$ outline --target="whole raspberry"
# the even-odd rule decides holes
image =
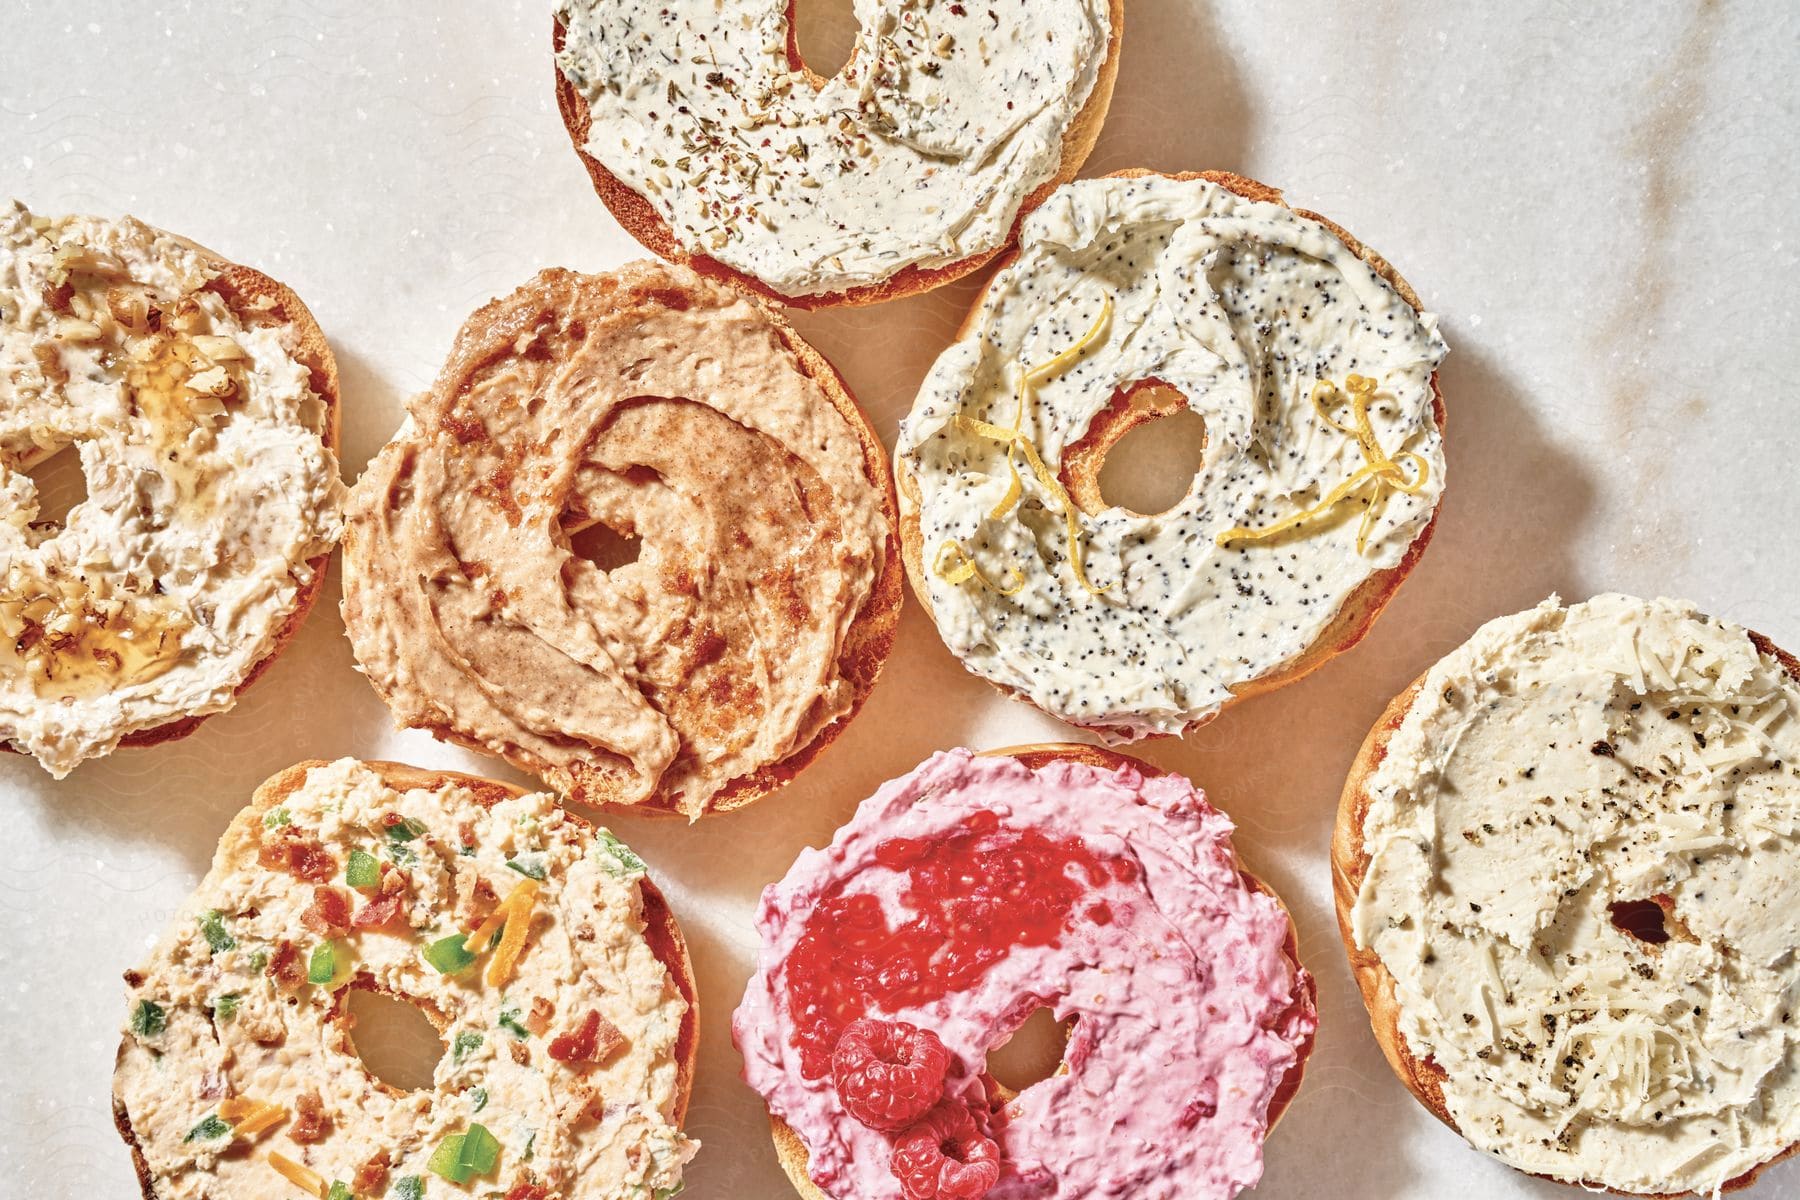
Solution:
[[[907,1128],[931,1110],[942,1095],[951,1057],[935,1033],[907,1023],[862,1018],[850,1024],[841,1035],[832,1056],[832,1077],[844,1109],[859,1122],[878,1131],[894,1132]]]
[[[999,1146],[980,1131],[969,1108],[953,1101],[935,1108],[914,1126],[897,1137],[889,1167],[900,1183],[906,1200],[979,1200],[997,1183],[1000,1172]]]

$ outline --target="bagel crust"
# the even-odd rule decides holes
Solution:
[[[1229,824],[1185,780],[1094,747],[1050,743],[972,756],[967,750],[941,754],[870,798],[827,850],[804,852],[784,881],[767,890],[758,922],[763,941],[758,970],[732,1023],[748,1082],[764,1096],[782,1164],[802,1197],[884,1200],[903,1194],[888,1160],[908,1134],[872,1130],[847,1111],[835,1058],[824,1058],[847,994],[863,1015],[914,1024],[933,1032],[950,1051],[952,1065],[937,1112],[974,1111],[1004,1173],[1074,1200],[1128,1193],[1148,1199],[1230,1197],[1261,1175],[1263,1137],[1297,1092],[1316,1023],[1313,982],[1299,964],[1292,922],[1274,894],[1245,870],[1228,845]],[[905,930],[934,921],[942,879],[991,878],[1007,902],[952,926],[1010,928],[1014,914],[1056,902],[1058,879],[1083,881],[1083,895],[1048,948],[1029,935],[967,977],[972,934],[958,933],[934,951],[933,981],[909,983]],[[1068,1057],[1055,1075],[1015,1095],[982,1073],[984,1057],[1042,1005],[1073,1026]],[[908,915],[884,935],[854,905],[903,893]],[[976,913],[980,896],[952,883],[946,911]],[[1050,845],[1075,857],[1061,872],[1037,862]],[[1158,928],[1184,929],[1179,949],[1163,944]],[[998,877],[1010,870],[1030,876],[1022,892]],[[831,926],[842,919],[853,943],[840,948]],[[910,875],[913,847],[931,847]],[[962,865],[971,847],[984,866]],[[1125,1160],[1113,1148],[1137,1147]]]
[[[697,1029],[691,969],[679,930],[636,856],[613,837],[562,811],[553,797],[467,776],[347,760],[298,764],[265,783],[222,840],[211,871],[146,963],[126,975],[130,1008],[115,1075],[114,1109],[147,1197],[291,1197],[297,1184],[322,1196],[333,1182],[358,1196],[419,1194],[414,1177],[431,1193],[457,1175],[458,1147],[470,1146],[465,1180],[504,1192],[533,1187],[571,1199],[671,1194],[697,1145],[679,1133],[691,1087]],[[351,987],[380,992],[417,1005],[446,1043],[431,1089],[403,1093],[374,1078],[356,1056],[346,998]]]
[[[1393,701],[1366,740],[1344,789],[1333,844],[1334,893],[1341,931],[1379,1042],[1397,1074],[1426,1108],[1478,1148],[1527,1173],[1631,1195],[1672,1197],[1738,1189],[1800,1145],[1800,1014],[1788,1013],[1800,984],[1800,931],[1790,899],[1800,885],[1800,663],[1759,636],[1679,602],[1607,595],[1565,608],[1553,597],[1533,610],[1491,621]]]
[[[1184,732],[1213,719],[1229,703],[1297,679],[1361,639],[1428,544],[1444,483],[1443,406],[1435,371],[1447,348],[1409,286],[1386,262],[1323,217],[1287,207],[1273,188],[1223,172],[1172,176],[1133,170],[1063,187],[1024,223],[1019,250],[1002,265],[923,385],[896,450],[905,561],[915,590],[950,648],[974,674],[1112,742]],[[1105,502],[1098,481],[1107,451],[1131,429],[1185,404],[1207,420],[1202,460],[1185,496],[1164,514],[1139,514]]]
[[[698,815],[749,803],[785,781],[836,735],[865,699],[890,645],[902,592],[889,477],[881,446],[833,369],[781,319],[750,298],[680,267],[642,261],[601,277],[553,270],[470,317],[435,388],[412,402],[408,422],[353,489],[346,540],[344,616],[360,666],[402,722],[504,757],[580,802]],[[638,543],[638,559],[607,569],[577,554],[570,538],[598,524]]]
[[[340,527],[343,492],[336,457],[339,406],[335,363],[321,332],[298,297],[274,280],[130,218],[37,217],[16,203],[0,214],[0,429],[0,738],[62,778],[79,762],[123,745],[147,745],[186,735],[207,715],[225,710],[293,636],[314,600]],[[28,469],[60,453],[79,454],[88,496],[59,522],[40,519],[41,500]]]
[[[675,5],[559,0],[555,30],[558,107],[598,193],[618,221],[650,251],[797,308],[872,303],[928,290],[982,267],[1014,237],[1019,219],[1079,170],[1097,138],[1113,91],[1123,24],[1123,0],[1037,0],[1000,21],[982,4],[917,6],[877,0],[844,68],[828,80],[802,63],[794,33],[793,0],[677,0]]]

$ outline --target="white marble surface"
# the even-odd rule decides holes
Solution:
[[[1543,598],[1612,589],[1684,595],[1799,648],[1794,340],[1800,236],[1800,8],[1786,2],[1332,4],[1323,0],[1131,0],[1118,92],[1089,174],[1130,166],[1238,169],[1337,219],[1389,256],[1442,318],[1454,352],[1442,375],[1450,413],[1449,492],[1432,550],[1366,644],[1311,678],[1144,756],[1195,777],[1238,822],[1244,856],[1290,900],[1321,994],[1323,1029],[1304,1092],[1272,1140],[1259,1197],[1546,1197],[1559,1193],[1479,1156],[1426,1116],[1388,1072],[1368,1032],[1330,917],[1326,854],[1334,800],[1359,740],[1391,694],[1485,619]],[[43,210],[130,211],[269,271],[302,293],[334,342],[345,380],[345,471],[356,472],[395,427],[402,397],[428,382],[465,314],[546,264],[602,269],[639,253],[594,198],[553,108],[547,5],[531,2],[90,3],[10,0],[0,34],[0,188]],[[128,1196],[132,1172],[108,1116],[108,1075],[124,1008],[118,974],[138,958],[206,866],[214,840],[257,781],[298,757],[359,754],[494,771],[481,760],[390,729],[385,711],[352,668],[336,607],[333,586],[295,645],[239,707],[183,743],[86,765],[60,785],[18,758],[0,764],[9,853],[0,859],[0,1028],[9,1032],[0,1097],[0,1194],[44,1197]],[[788,1194],[728,1041],[728,1020],[753,954],[750,914],[759,888],[832,830],[874,786],[942,746],[1055,738],[1060,728],[964,676],[910,603],[895,654],[863,717],[797,784],[754,809],[689,828],[628,818],[617,823],[662,879],[694,945],[703,995],[703,1059],[690,1127],[707,1144],[689,1176],[695,1200],[773,1200]],[[909,302],[801,318],[801,327],[840,366],[887,438],[974,292],[970,282]],[[842,43],[849,0],[800,0],[807,47]],[[1751,1195],[1800,1197],[1800,1164],[1788,1164]]]

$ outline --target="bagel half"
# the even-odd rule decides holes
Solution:
[[[1395,995],[1395,979],[1373,948],[1359,948],[1350,917],[1372,860],[1364,844],[1364,829],[1374,800],[1367,786],[1424,686],[1428,670],[1391,701],[1362,742],[1341,795],[1331,845],[1333,897],[1341,938],[1370,1019],[1374,1036],[1394,1073],[1426,1110],[1460,1136],[1461,1130],[1448,1108],[1442,1088],[1447,1074],[1431,1056],[1417,1056],[1400,1027],[1401,1009]],[[1778,661],[1788,676],[1800,682],[1800,661],[1754,630],[1749,638],[1761,653]],[[1722,1184],[1723,1192],[1749,1187],[1765,1169],[1800,1152],[1799,1142],[1754,1168]],[[1635,1193],[1621,1191],[1592,1180],[1576,1185],[1586,1190],[1645,1197],[1649,1200],[1677,1200],[1690,1192]]]
[[[868,305],[922,293],[979,270],[1007,249],[1005,244],[935,269],[911,265],[880,283],[854,287],[842,292],[789,296],[706,255],[685,250],[653,206],[585,151],[593,122],[588,104],[560,70],[554,71],[558,106],[565,126],[598,195],[621,226],[644,247],[659,256],[787,306],[808,310],[827,307]],[[1124,0],[1109,0],[1111,29],[1106,57],[1083,107],[1065,129],[1057,172],[1026,197],[1015,214],[1007,245],[1016,240],[1019,223],[1057,187],[1074,179],[1095,145],[1109,106],[1116,77],[1124,18]],[[797,0],[786,0],[787,36],[786,53],[791,69],[805,74],[809,87],[822,88],[827,78],[811,70],[801,59],[794,22]],[[553,51],[561,53],[565,29],[559,20],[553,27]]]
[[[1170,773],[1148,763],[1102,747],[1079,743],[1034,743],[981,752],[982,756],[1010,756],[1031,769],[1060,761],[1086,765],[1109,771],[1129,766],[1150,777]],[[798,1134],[782,1119],[770,1113],[771,1136],[782,1168],[801,1200],[832,1200],[809,1178],[809,1154]],[[1316,1037],[1311,1034],[1301,1046],[1296,1059],[1272,1097],[1267,1116],[1267,1131],[1271,1133],[1298,1093]],[[1284,957],[1304,981],[1308,995],[1316,995],[1316,984],[1310,975],[1301,974],[1297,936],[1290,912],[1288,936],[1283,948]],[[1269,886],[1240,864],[1240,877],[1255,890],[1271,898],[1288,914],[1287,906]],[[1056,1072],[1066,1071],[1066,1064],[1060,1064]],[[1000,1088],[1010,1100],[1010,1089]]]
[[[662,894],[647,875],[640,879],[645,940],[665,968],[686,1005],[675,1048],[677,1075],[671,1124],[682,1127],[691,1097],[698,1050],[698,995],[692,964],[682,933]],[[244,854],[254,861],[265,815],[280,806],[304,784],[309,770],[329,764],[324,760],[309,760],[289,767],[261,784],[247,807],[231,822],[216,851],[215,864]],[[525,788],[462,773],[428,770],[389,761],[365,761],[363,765],[375,771],[386,785],[396,790],[435,789],[454,784],[471,790],[483,807],[527,793]],[[144,1200],[158,1200],[152,1174],[124,1104],[116,1091],[111,1102],[115,1125],[130,1151]],[[361,974],[346,987],[370,991],[383,991]],[[347,1023],[336,1027],[344,1042],[340,1048],[355,1057]],[[444,1019],[425,1005],[417,1005],[442,1035]],[[370,1085],[393,1097],[402,1093],[370,1074]],[[122,1040],[115,1064],[123,1063],[125,1044]],[[568,818],[586,829],[587,823],[571,812]]]

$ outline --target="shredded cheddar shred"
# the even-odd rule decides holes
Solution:
[[[232,1125],[232,1135],[234,1139],[250,1139],[288,1117],[288,1109],[274,1103],[242,1097],[230,1097],[219,1103],[218,1114],[220,1119]]]
[[[1429,469],[1425,459],[1411,450],[1392,458],[1378,445],[1368,413],[1376,391],[1376,380],[1355,374],[1347,375],[1343,391],[1327,380],[1317,381],[1309,398],[1320,419],[1328,426],[1356,440],[1362,452],[1365,464],[1315,504],[1268,526],[1254,529],[1238,526],[1219,534],[1215,541],[1221,548],[1236,542],[1267,540],[1307,523],[1335,509],[1343,501],[1373,485],[1357,534],[1357,552],[1362,554],[1382,498],[1391,490],[1408,495],[1417,493],[1427,481]],[[1332,412],[1342,400],[1348,391],[1352,424],[1345,425],[1333,417]],[[1410,460],[1417,472],[1410,480],[1400,464]]]
[[[267,1153],[267,1160],[274,1169],[297,1187],[309,1194],[324,1200],[328,1185],[326,1180],[316,1172],[274,1150]]]
[[[515,887],[492,916],[482,926],[491,935],[490,925],[496,917],[502,917],[503,929],[501,940],[486,974],[486,981],[490,986],[501,987],[510,981],[530,929],[533,906],[540,887],[535,881],[527,879]],[[471,949],[466,941],[464,949]]]
[[[1009,428],[961,415],[955,419],[958,429],[1005,445],[1010,481],[1006,493],[989,513],[989,520],[1002,520],[1012,513],[1022,499],[1024,488],[1014,452],[1021,454],[1035,479],[1054,498],[1062,511],[1069,561],[1078,584],[1091,595],[1100,595],[1110,589],[1093,587],[1086,575],[1081,548],[1081,531],[1075,504],[1053,471],[1044,462],[1034,442],[1023,433],[1023,418],[1037,386],[1071,368],[1092,346],[1104,338],[1113,316],[1113,300],[1105,293],[1100,313],[1086,334],[1042,364],[1029,368],[1018,365],[1015,375],[1015,412]],[[967,550],[953,539],[942,544],[933,569],[944,581],[958,585],[973,579],[982,586],[1003,595],[1014,595],[1024,587],[1024,575],[1015,568],[1009,568],[1009,577],[1018,581],[1009,588],[994,584],[979,568]]]

